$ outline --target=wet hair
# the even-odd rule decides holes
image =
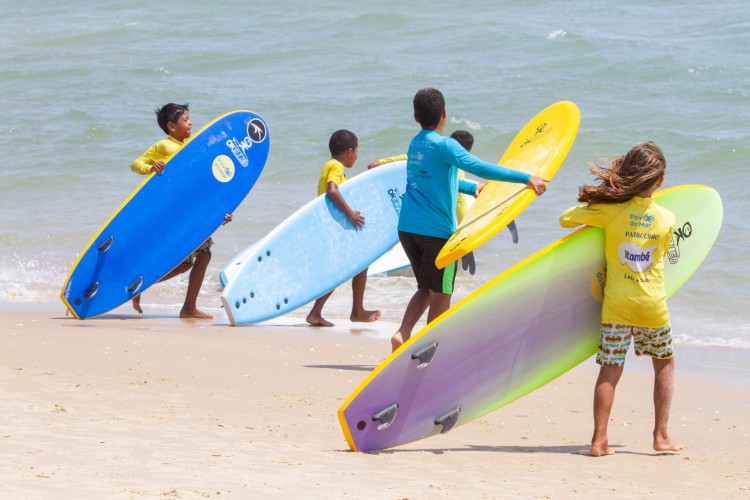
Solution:
[[[415,96],[413,101],[414,111],[414,116],[417,122],[421,125],[423,129],[435,129],[439,123],[445,108],[445,100],[443,94],[438,90],[434,88],[423,88],[418,91]]]
[[[167,126],[168,123],[177,123],[180,118],[185,112],[189,111],[189,107],[188,103],[182,104],[168,103],[155,111],[159,127],[167,134],[170,134]]]
[[[618,203],[627,201],[639,194],[652,188],[665,173],[666,161],[661,149],[654,142],[644,142],[638,144],[623,156],[619,156],[610,161],[609,166],[605,168],[593,163],[590,172],[601,180],[597,186],[585,185],[580,187],[578,201],[586,203],[590,205],[596,203]]]
[[[449,136],[454,139],[462,146],[468,151],[471,151],[474,141],[474,137],[470,132],[463,130],[456,130]]]
[[[334,131],[329,140],[329,149],[332,156],[336,157],[351,149],[356,149],[358,146],[358,137],[352,132],[345,129]]]

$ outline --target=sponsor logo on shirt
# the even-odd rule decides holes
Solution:
[[[639,273],[648,270],[654,262],[654,251],[657,247],[657,245],[652,245],[644,249],[635,243],[625,242],[618,247],[618,255],[621,263],[627,265],[634,272]]]
[[[642,227],[647,228],[651,226],[656,217],[647,213],[642,215],[638,214],[630,214],[630,226],[637,227]]]

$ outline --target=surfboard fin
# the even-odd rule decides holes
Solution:
[[[465,255],[461,257],[461,262],[463,270],[469,270],[470,275],[474,275],[476,271],[476,265],[474,256],[473,252],[470,252]]]
[[[112,235],[98,246],[97,249],[99,252],[104,253],[108,251],[111,246],[113,242],[113,235]]]
[[[419,364],[417,367],[419,370],[425,367],[432,361],[439,343],[434,342],[415,352],[411,355],[411,359],[415,359],[419,360]]]
[[[141,276],[126,289],[129,294],[133,294],[139,290],[143,282],[143,277]]]
[[[507,226],[508,230],[510,231],[512,236],[512,240],[514,244],[517,244],[519,239],[518,234],[517,227],[514,219]]]
[[[85,298],[89,300],[95,296],[98,290],[99,286],[99,282],[96,282],[90,286],[84,293],[84,298]]]
[[[461,410],[460,407],[457,407],[438,417],[434,422],[435,425],[441,425],[442,427],[440,433],[444,434],[451,430],[456,424]]]
[[[389,427],[393,422],[397,415],[398,405],[399,404],[395,403],[390,406],[372,416],[372,420],[379,422],[377,430],[383,430]]]

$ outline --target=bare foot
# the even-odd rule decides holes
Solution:
[[[655,438],[653,445],[654,450],[658,452],[664,452],[671,453],[680,451],[684,448],[680,445],[672,442],[669,438],[663,439]]]
[[[140,295],[136,295],[132,300],[132,305],[135,310],[140,314],[143,314],[143,311],[140,305]]]
[[[391,340],[392,348],[392,352],[394,352],[404,343],[403,338],[401,332],[398,332],[392,336]]]
[[[381,316],[381,310],[370,311],[366,310],[363,310],[357,313],[352,312],[350,319],[353,322],[373,322],[378,320]]]
[[[330,327],[334,326],[334,324],[326,320],[321,316],[317,314],[313,314],[312,312],[307,316],[306,320],[311,326]]]
[[[213,319],[212,315],[205,313],[201,311],[196,308],[191,309],[183,307],[180,313],[180,318],[189,319]]]
[[[606,441],[603,443],[592,443],[589,451],[589,455],[593,457],[599,457],[613,455],[615,454],[614,450],[608,447],[608,443]]]

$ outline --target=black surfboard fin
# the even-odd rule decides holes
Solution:
[[[140,288],[143,282],[143,277],[141,276],[126,289],[129,294],[135,294]]]
[[[419,369],[425,368],[433,359],[437,349],[438,345],[437,341],[436,341],[422,348],[415,352],[411,355],[411,359],[419,360],[419,363],[417,367]]]
[[[372,420],[379,422],[377,430],[383,430],[389,427],[393,422],[397,416],[398,404],[394,403],[388,407],[372,416]]]
[[[507,226],[508,230],[510,231],[512,236],[512,240],[514,244],[517,244],[519,239],[518,234],[517,227],[514,219]]]
[[[456,424],[461,410],[460,407],[457,407],[442,415],[435,419],[434,424],[443,426],[440,433],[444,434],[451,430]]]
[[[99,282],[96,282],[90,286],[84,293],[84,298],[85,298],[89,300],[95,296],[98,290],[99,286]]]
[[[102,253],[106,253],[109,249],[111,246],[113,242],[113,235],[106,240],[100,244],[97,248],[98,251]]]

